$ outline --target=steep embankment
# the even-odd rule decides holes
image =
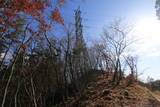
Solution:
[[[92,81],[88,84],[84,92],[81,97],[71,97],[66,101],[65,106],[66,107],[160,107],[160,101],[159,96],[153,93],[148,89],[139,85],[135,84],[132,85],[127,87],[124,83],[122,83],[118,86],[111,85],[111,79],[108,78],[106,74],[96,73],[95,73]]]

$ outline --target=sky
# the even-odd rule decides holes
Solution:
[[[77,0],[73,0],[72,2],[68,2],[66,5],[62,10],[63,15],[67,24],[69,22],[74,23],[74,17],[73,19],[74,14],[74,10],[80,6],[81,12],[82,10],[82,14],[84,29],[84,35],[86,39],[89,43],[92,39],[99,38],[102,33],[104,26],[110,25],[109,24],[109,23],[116,19],[120,18],[124,20],[125,22],[126,23],[134,25],[134,28],[133,28],[135,35],[139,40],[136,44],[134,53],[138,55],[139,58],[138,67],[139,72],[143,74],[141,75],[140,76],[141,80],[146,80],[148,76],[153,77],[156,81],[156,79],[160,79],[160,26],[160,20],[157,20],[155,8],[155,0],[82,0],[85,2],[80,2]]]

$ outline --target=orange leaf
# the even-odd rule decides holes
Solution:
[[[52,14],[52,20],[63,25],[64,24],[64,20],[61,16],[60,12],[59,12],[58,8],[55,8]]]

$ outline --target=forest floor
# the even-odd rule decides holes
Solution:
[[[64,107],[160,107],[160,94],[157,94],[152,92],[148,89],[135,83],[129,86],[127,86],[126,87],[125,82],[121,82],[120,85],[116,86],[111,83],[111,78],[106,75],[108,74],[105,74],[97,72],[92,76],[91,80],[88,84],[81,97],[70,97],[65,103]]]

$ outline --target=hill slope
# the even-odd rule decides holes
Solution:
[[[66,101],[65,106],[66,107],[160,107],[160,105],[159,96],[157,96],[154,94],[148,89],[142,86],[135,84],[132,85],[127,87],[122,83],[118,86],[111,85],[111,79],[105,74],[99,73],[95,73],[93,77],[92,76],[92,81],[88,84],[81,97],[71,97]]]

